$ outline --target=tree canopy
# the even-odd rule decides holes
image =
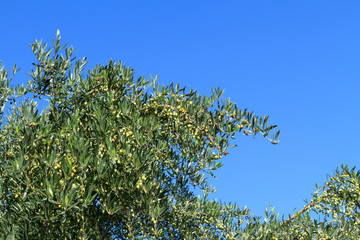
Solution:
[[[98,65],[85,74],[86,58],[78,60],[73,56],[74,49],[60,44],[61,37],[58,31],[51,48],[37,40],[31,47],[36,59],[27,85],[13,87],[9,84],[13,77],[2,66],[0,70],[0,95],[1,117],[5,108],[10,101],[9,113],[1,124],[0,203],[0,234],[3,238],[14,239],[236,239],[296,239],[316,237],[352,237],[359,233],[360,221],[357,214],[359,205],[359,173],[344,166],[324,186],[319,188],[308,205],[289,218],[280,220],[274,210],[267,212],[265,221],[252,215],[249,209],[208,199],[212,191],[207,179],[214,175],[214,171],[222,166],[222,157],[227,155],[232,146],[230,140],[240,133],[246,136],[263,136],[275,145],[280,131],[275,131],[276,125],[268,125],[268,116],[261,117],[246,109],[241,109],[228,99],[221,99],[222,90],[215,88],[210,96],[201,95],[195,90],[181,87],[177,84],[159,85],[155,78],[136,77],[133,69],[119,62],[110,61],[105,65]],[[49,101],[48,107],[39,113],[37,99],[43,98]],[[321,214],[325,218],[317,220],[310,217],[310,211]],[[203,196],[195,196],[194,189],[203,190]],[[14,66],[13,75],[19,70]]]

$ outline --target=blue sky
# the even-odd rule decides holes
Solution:
[[[289,215],[295,208],[300,209],[315,190],[315,183],[322,184],[326,179],[326,174],[331,173],[344,162],[356,167],[360,157],[359,143],[360,129],[357,122],[360,118],[358,107],[360,100],[360,1],[354,1],[188,1],[12,1],[4,0],[1,7],[0,59],[9,70],[15,62],[21,69],[13,83],[27,82],[31,64],[35,60],[29,46],[35,39],[43,39],[51,44],[57,29],[60,29],[63,41],[75,47],[79,57],[87,57],[91,68],[97,63],[106,63],[109,59],[120,60],[133,67],[138,75],[153,76],[158,74],[160,83],[180,82],[184,86],[190,86],[205,94],[210,93],[211,88],[219,86],[225,90],[225,97],[229,97],[242,108],[248,108],[260,115],[269,114],[271,123],[277,124],[281,131],[279,144],[274,146],[260,137],[254,139],[239,134],[234,143],[239,146],[230,150],[230,154],[224,158],[224,167],[218,171],[216,180],[210,180],[218,190],[214,198],[250,207],[254,214],[262,216],[270,201],[281,214]]]

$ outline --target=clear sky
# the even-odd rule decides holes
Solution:
[[[289,215],[294,208],[301,209],[304,204],[303,199],[310,198],[315,189],[315,183],[322,184],[326,179],[326,174],[332,174],[336,167],[344,163],[354,166],[359,165],[360,147],[359,109],[360,97],[360,1],[307,0],[295,1],[109,1],[18,1],[2,0],[1,7],[0,58],[9,70],[15,62],[21,69],[13,83],[27,82],[31,64],[35,60],[29,46],[35,39],[43,39],[51,44],[57,29],[60,29],[63,41],[75,47],[79,57],[87,56],[91,68],[97,63],[105,63],[111,58],[132,66],[138,75],[159,75],[159,82],[165,84],[176,82],[198,89],[199,93],[208,94],[212,87],[220,86],[225,92],[225,97],[229,97],[242,108],[248,108],[260,115],[269,114],[271,123],[277,124],[281,131],[279,144],[275,146],[260,137],[254,139],[240,134],[234,143],[239,145],[224,158],[224,167],[218,171],[216,180],[210,180],[218,190],[214,198],[250,207],[254,214],[262,216],[270,201],[281,214]]]

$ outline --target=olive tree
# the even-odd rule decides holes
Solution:
[[[1,127],[0,204],[0,233],[22,239],[45,238],[71,239],[79,237],[83,239],[130,238],[183,239],[224,237],[229,238],[234,236],[242,221],[241,217],[249,214],[247,209],[240,210],[236,205],[229,205],[207,200],[207,193],[211,192],[207,179],[222,165],[221,158],[229,152],[229,140],[238,132],[249,135],[261,134],[275,144],[277,135],[270,139],[268,135],[276,127],[267,125],[268,116],[259,117],[246,110],[241,110],[229,100],[221,100],[222,90],[214,89],[211,96],[203,96],[192,89],[187,90],[172,84],[166,86],[158,84],[155,78],[134,77],[134,70],[118,62],[109,61],[106,65],[99,65],[84,75],[86,59],[76,60],[73,55],[73,47],[66,48],[60,44],[60,36],[58,32],[53,47],[49,49],[46,44],[38,41],[31,45],[36,60],[27,85],[11,88],[7,70],[1,70],[1,104],[3,111],[6,101],[13,103],[6,121]],[[49,106],[39,114],[36,98],[49,100]],[[194,187],[205,192],[201,199],[194,195]],[[15,104],[17,97],[32,94],[19,104]]]
[[[210,96],[200,95],[197,91],[180,87],[179,84],[159,85],[155,78],[136,77],[133,69],[118,62],[110,61],[104,65],[99,65],[85,74],[86,58],[77,60],[73,55],[74,49],[60,44],[61,37],[58,31],[51,48],[40,41],[35,41],[31,48],[36,58],[28,83],[14,87],[9,84],[18,69],[14,67],[12,76],[0,65],[0,98],[1,116],[0,143],[0,237],[6,239],[227,239],[276,239],[343,238],[347,239],[360,235],[359,202],[359,173],[344,166],[315,193],[313,198],[304,208],[285,219],[280,219],[273,209],[265,212],[265,219],[251,215],[249,209],[208,199],[213,190],[209,185],[208,178],[214,176],[214,171],[222,166],[222,157],[230,153],[230,141],[238,134],[249,136],[261,135],[276,145],[279,133],[274,125],[268,125],[268,116],[260,117],[245,109],[240,109],[232,102],[221,98],[222,90],[215,88]],[[49,101],[47,108],[39,112],[37,98]],[[8,115],[4,116],[5,107],[10,105]],[[312,218],[312,214],[322,215],[321,219]],[[200,197],[195,194],[195,190],[204,192]]]

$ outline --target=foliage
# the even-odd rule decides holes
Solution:
[[[2,115],[6,103],[11,101],[10,113],[1,128],[0,201],[0,236],[6,239],[74,239],[272,239],[322,238],[328,236],[332,238],[349,238],[359,233],[358,205],[359,201],[359,174],[345,167],[326,183],[303,210],[286,220],[278,220],[273,208],[264,221],[252,215],[248,209],[207,199],[212,191],[207,180],[222,165],[221,158],[229,153],[230,141],[238,132],[253,136],[260,134],[276,145],[279,132],[273,132],[276,126],[267,124],[268,117],[259,117],[246,110],[241,110],[229,100],[221,100],[222,91],[216,88],[210,96],[202,96],[192,89],[187,90],[173,84],[167,86],[159,85],[154,78],[134,77],[134,71],[120,62],[111,61],[105,65],[98,65],[84,76],[85,58],[75,61],[72,47],[61,46],[58,31],[52,50],[40,41],[36,41],[31,46],[37,60],[30,75],[31,79],[26,86],[11,87],[7,70],[0,69],[1,98],[0,103]],[[39,114],[35,98],[44,98],[49,101],[49,107]],[[309,217],[311,210],[326,217],[320,222]],[[205,193],[200,197],[195,196],[194,187]],[[33,94],[17,104],[15,99]],[[18,69],[14,67],[14,74]]]

